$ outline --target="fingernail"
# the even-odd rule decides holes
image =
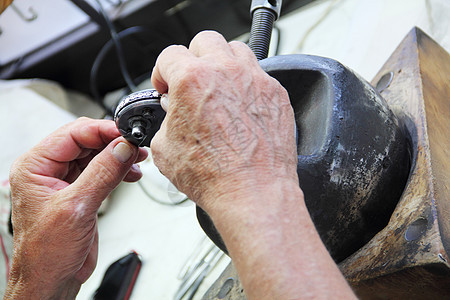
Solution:
[[[169,103],[169,98],[167,93],[163,93],[165,94],[162,94],[160,101],[162,108],[167,112],[168,107]]]
[[[137,172],[141,172],[140,166],[137,164],[133,164],[131,168],[133,171]]]
[[[121,163],[125,163],[130,159],[134,152],[132,148],[127,144],[123,142],[119,142],[114,148],[112,152],[112,153],[116,159],[120,161]]]

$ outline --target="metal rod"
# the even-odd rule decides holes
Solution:
[[[282,0],[253,0],[251,5],[252,23],[250,34],[249,46],[254,53],[258,60],[261,60],[268,57],[270,43],[274,22],[279,17],[282,3]]]
[[[30,22],[38,18],[38,15],[36,11],[30,6],[28,9],[28,11],[30,15],[28,15],[25,13],[15,5],[16,4],[10,3],[11,7],[19,17],[23,20],[27,22]]]

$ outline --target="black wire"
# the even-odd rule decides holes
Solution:
[[[110,32],[112,40],[115,46],[121,72],[122,75],[128,87],[131,91],[136,91],[137,88],[130,76],[127,69],[124,55],[122,47],[117,33],[112,22],[106,13],[100,1],[99,0],[95,0],[99,7],[100,12],[106,22],[108,28]]]
[[[91,92],[96,102],[107,111],[109,111],[109,109],[104,103],[101,96],[98,90],[97,81],[98,72],[101,64],[105,57],[111,49],[115,44],[111,38],[101,49],[97,55],[92,66],[90,74],[90,84]],[[144,32],[149,29],[142,26],[136,26],[125,29],[117,34],[117,37],[119,40],[131,35]]]
[[[90,89],[95,101],[104,109],[109,113],[114,111],[115,107],[108,107],[104,104],[103,99],[99,91],[97,81],[99,69],[106,56],[113,47],[114,43],[111,38],[100,50],[94,60],[93,64],[91,68],[90,77]],[[171,38],[164,35],[159,34],[153,30],[149,27],[143,26],[135,26],[124,29],[117,34],[119,40],[122,40],[127,37],[133,35],[147,32],[154,40],[165,41],[170,43],[172,41]],[[133,79],[134,82],[138,83],[142,82],[145,78],[149,78],[151,73],[151,68],[149,68],[149,72],[138,76]],[[157,57],[160,51],[152,51],[153,55]],[[128,88],[125,92],[126,94],[132,91]]]
[[[100,63],[113,45],[115,46],[119,62],[121,73],[130,91],[135,91],[137,88],[130,76],[127,69],[124,56],[123,50],[120,43],[120,39],[139,32],[145,31],[145,28],[141,26],[137,26],[125,29],[119,33],[117,33],[111,21],[104,10],[104,9],[99,0],[96,1],[110,31],[111,39],[102,47],[95,60],[91,69],[90,79],[91,91],[97,102],[107,111],[109,110],[101,99],[100,95],[97,88],[96,79]],[[159,204],[169,206],[175,206],[183,204],[189,200],[187,196],[180,202],[173,203],[160,201],[152,196],[139,180],[138,184],[146,196],[153,201]],[[180,14],[177,16],[179,21],[184,23],[185,21]],[[181,24],[188,32],[190,28],[183,26],[187,24]]]

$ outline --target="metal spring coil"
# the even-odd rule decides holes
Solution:
[[[275,14],[271,11],[265,8],[261,8],[254,11],[252,25],[250,35],[249,46],[256,56],[258,60],[263,60],[261,59],[267,58],[269,49],[272,31],[273,26],[275,19]]]

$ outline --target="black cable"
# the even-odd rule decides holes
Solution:
[[[100,1],[99,0],[95,0],[98,5],[101,14],[105,20],[108,28],[110,32],[112,40],[116,48],[117,55],[121,72],[122,75],[128,87],[132,91],[136,91],[137,88],[130,76],[127,69],[124,55],[122,47],[120,43],[118,35],[116,31],[112,22],[106,13]]]
[[[121,73],[130,91],[132,92],[137,90],[137,88],[130,76],[127,69],[124,56],[123,50],[120,43],[120,39],[136,33],[145,31],[145,27],[139,26],[131,27],[124,30],[119,33],[117,33],[111,21],[104,10],[104,9],[99,0],[96,1],[110,31],[111,39],[102,48],[94,61],[91,71],[90,77],[91,91],[97,102],[108,112],[108,109],[101,98],[97,88],[96,78],[100,64],[112,46],[115,46],[119,62]],[[169,206],[175,206],[183,204],[190,199],[186,196],[182,201],[171,203],[161,201],[153,197],[139,180],[138,184],[146,196],[153,201],[159,204]],[[178,17],[182,20],[181,16]]]
[[[90,84],[91,92],[96,102],[107,111],[109,110],[104,103],[100,94],[98,90],[97,83],[97,79],[98,71],[102,62],[113,46],[115,46],[114,42],[111,38],[101,49],[97,55],[92,66],[90,74]],[[131,35],[144,32],[149,29],[142,26],[136,26],[125,29],[117,34],[117,37],[119,40]]]

